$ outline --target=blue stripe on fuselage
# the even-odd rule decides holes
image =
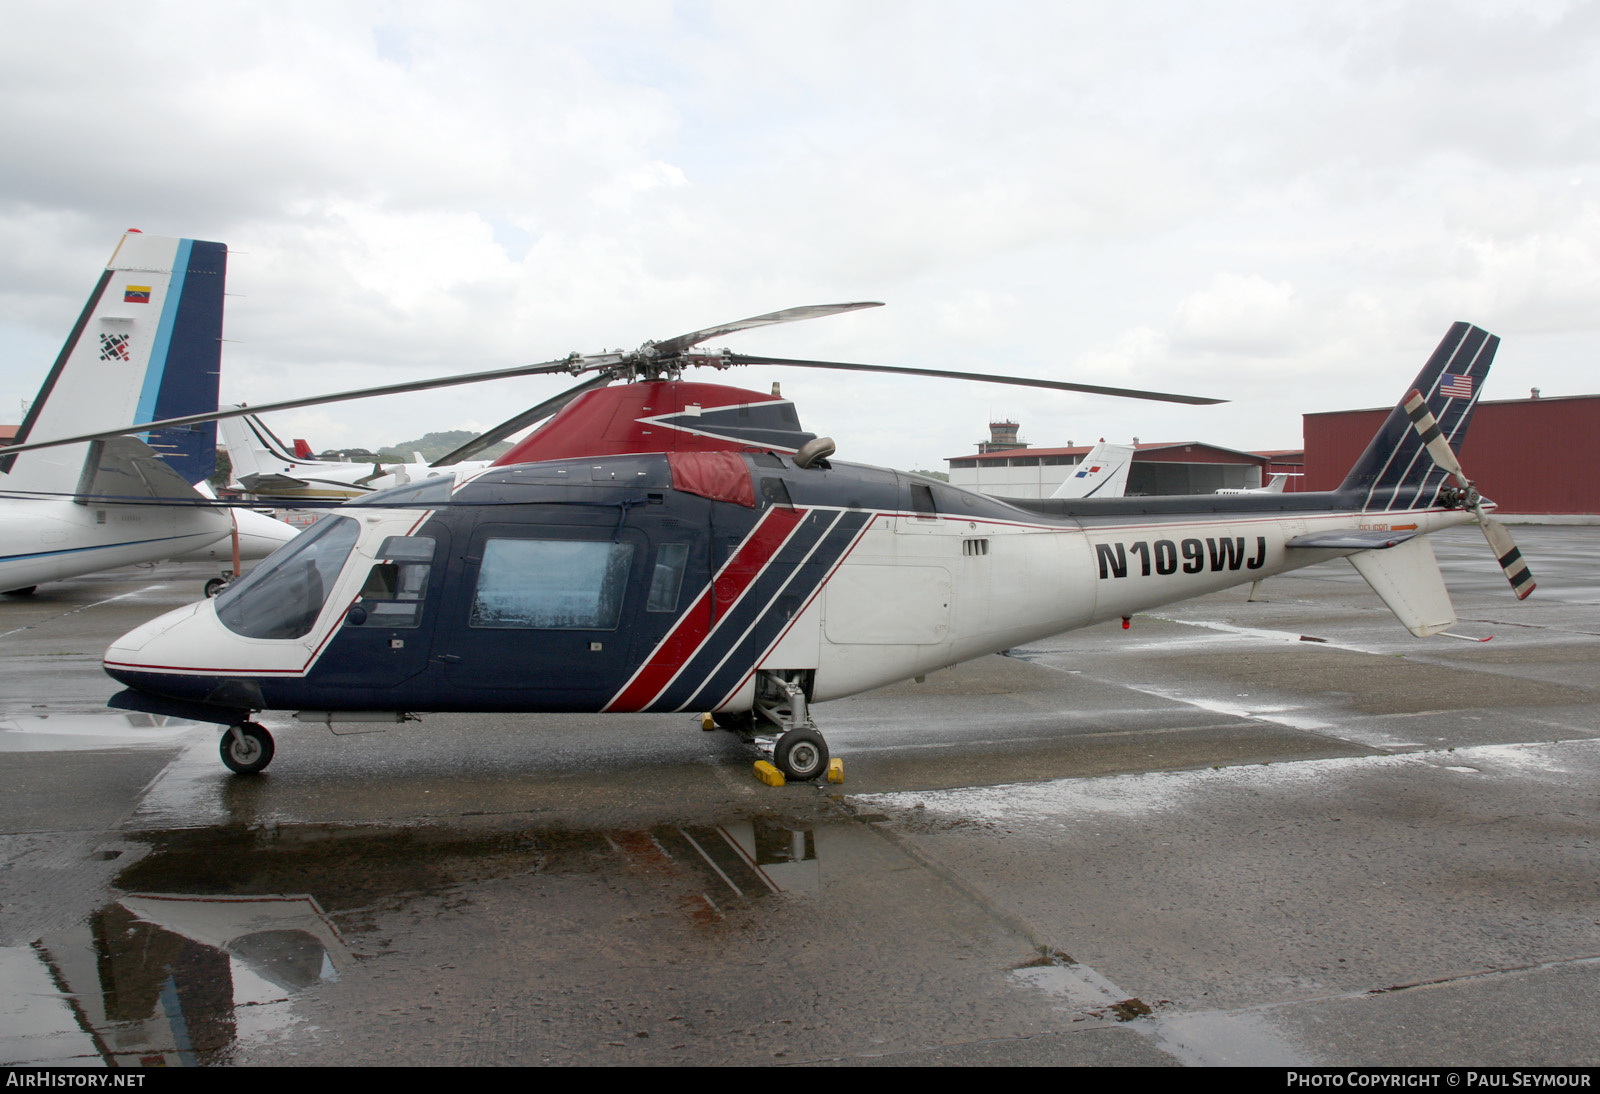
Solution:
[[[95,545],[84,547],[59,549],[0,556],[0,563],[22,561],[57,556],[83,554],[89,552],[111,550],[163,542],[173,542],[201,537],[211,533],[188,533],[176,536],[154,537],[147,539]]]
[[[676,679],[647,709],[655,711],[710,708],[738,685],[793,618],[806,605],[873,515],[862,511],[813,511],[785,544],[732,611],[718,621],[717,628],[686,663]]]

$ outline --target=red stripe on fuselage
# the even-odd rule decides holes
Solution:
[[[734,555],[679,620],[632,679],[604,709],[609,712],[642,710],[664,689],[715,628],[716,621],[729,610],[765,567],[805,516],[807,510],[772,507]],[[719,615],[713,618],[713,607]]]

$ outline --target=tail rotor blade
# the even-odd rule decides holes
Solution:
[[[1506,526],[1479,511],[1479,521],[1484,535],[1518,599],[1525,599],[1536,589],[1536,584],[1527,565]]]
[[[1429,453],[1437,464],[1456,479],[1459,485],[1465,488],[1470,484],[1455,454],[1444,437],[1436,419],[1427,406],[1425,399],[1419,391],[1412,390],[1404,406]]]
[[[1486,539],[1517,597],[1523,600],[1537,588],[1530,571],[1506,526],[1483,513],[1481,498],[1466,475],[1420,392],[1413,390],[1404,405],[1413,425],[1434,461],[1455,479],[1465,493],[1464,504],[1476,517]]]

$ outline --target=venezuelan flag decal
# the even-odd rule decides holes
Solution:
[[[150,303],[151,286],[144,286],[129,285],[125,287],[124,303]]]

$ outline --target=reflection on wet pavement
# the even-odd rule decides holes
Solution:
[[[22,752],[139,747],[168,747],[185,738],[200,723],[140,713],[108,713],[76,714],[68,712],[40,714],[0,714],[0,752]]]
[[[100,908],[82,927],[40,940],[34,948],[72,1016],[76,1029],[61,1028],[34,1045],[16,1046],[7,1062],[101,1063],[110,1066],[178,1066],[226,1062],[242,1023],[258,1028],[287,1016],[270,1008],[310,985],[334,979],[352,958],[312,896],[196,897],[141,893]],[[242,1019],[242,1008],[263,1008]]]
[[[664,826],[642,831],[493,833],[438,829],[287,828],[190,830],[153,836],[151,851],[123,872],[118,883],[129,892],[73,929],[0,954],[0,974],[11,998],[25,1001],[4,1014],[9,1033],[0,1040],[5,1062],[122,1066],[194,1066],[229,1062],[238,1041],[280,1033],[294,1021],[288,1002],[302,990],[336,981],[357,962],[340,930],[363,934],[380,912],[403,908],[410,897],[491,881],[555,872],[615,871],[636,872],[669,884],[683,920],[702,929],[784,892],[816,893],[821,885],[814,833],[757,819],[707,826]],[[311,892],[278,896],[291,887]]]

